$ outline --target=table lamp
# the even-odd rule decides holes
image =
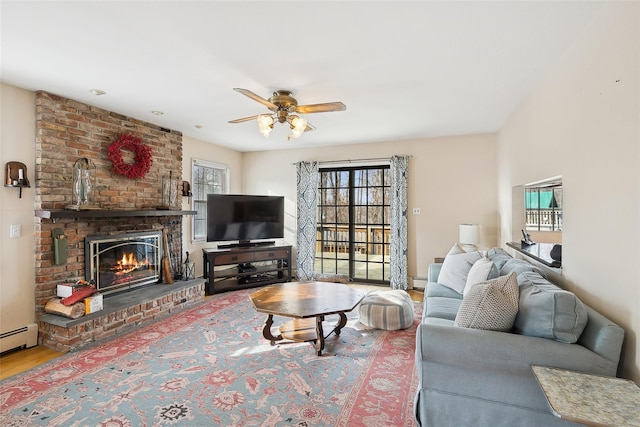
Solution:
[[[477,245],[479,243],[480,227],[478,224],[459,224],[459,242],[462,246],[463,249],[467,252],[478,250]]]

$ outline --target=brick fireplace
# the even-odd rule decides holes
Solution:
[[[93,235],[107,236],[149,232],[162,233],[163,228],[167,230],[170,262],[175,272],[182,264],[182,226],[183,216],[180,210],[180,200],[166,212],[157,210],[162,201],[162,177],[170,174],[182,182],[182,133],[45,92],[36,92],[36,101],[35,222],[35,281],[36,315],[39,320],[39,341],[42,345],[62,351],[68,351],[86,343],[119,333],[124,327],[141,323],[203,299],[205,287],[197,280],[192,284],[180,281],[172,285],[154,284],[155,290],[135,291],[144,300],[128,297],[109,308],[109,295],[105,299],[105,310],[73,321],[44,313],[44,305],[55,296],[57,283],[85,278],[85,237]],[[152,149],[153,164],[144,178],[132,179],[113,173],[106,149],[123,133],[132,134]],[[96,165],[96,182],[93,201],[101,210],[76,216],[63,208],[72,203],[72,173],[74,162],[80,158],[89,158]],[[66,261],[56,264],[53,247],[53,232],[62,232],[66,240]],[[125,162],[133,164],[133,153],[122,150]]]

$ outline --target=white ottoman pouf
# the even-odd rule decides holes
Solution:
[[[413,302],[410,296],[406,291],[400,290],[387,290],[383,291],[373,291],[367,294],[359,306],[359,321],[364,325],[378,329],[393,330],[406,329],[412,325],[414,318],[414,313]]]

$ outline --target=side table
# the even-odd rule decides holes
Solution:
[[[554,415],[563,419],[591,426],[634,427],[640,427],[640,387],[630,380],[584,373],[557,368],[538,366],[532,366],[531,368],[549,404]]]

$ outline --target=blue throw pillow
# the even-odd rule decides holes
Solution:
[[[519,259],[515,259],[511,258],[513,259],[507,261],[500,269],[500,275],[506,275],[512,272],[515,272],[517,276],[524,272],[534,272],[539,274],[540,276],[545,277],[544,272],[540,269],[526,261]]]
[[[562,289],[551,283],[536,273],[530,272],[524,272],[518,276],[520,293],[519,302],[519,310],[516,317],[513,330],[517,333],[524,335],[553,339],[565,343],[575,343],[583,332],[588,320],[587,310],[583,303],[571,292]]]
[[[494,262],[499,272],[505,264],[510,260],[515,259],[509,255],[504,249],[498,247],[494,247],[487,252],[487,257]]]

